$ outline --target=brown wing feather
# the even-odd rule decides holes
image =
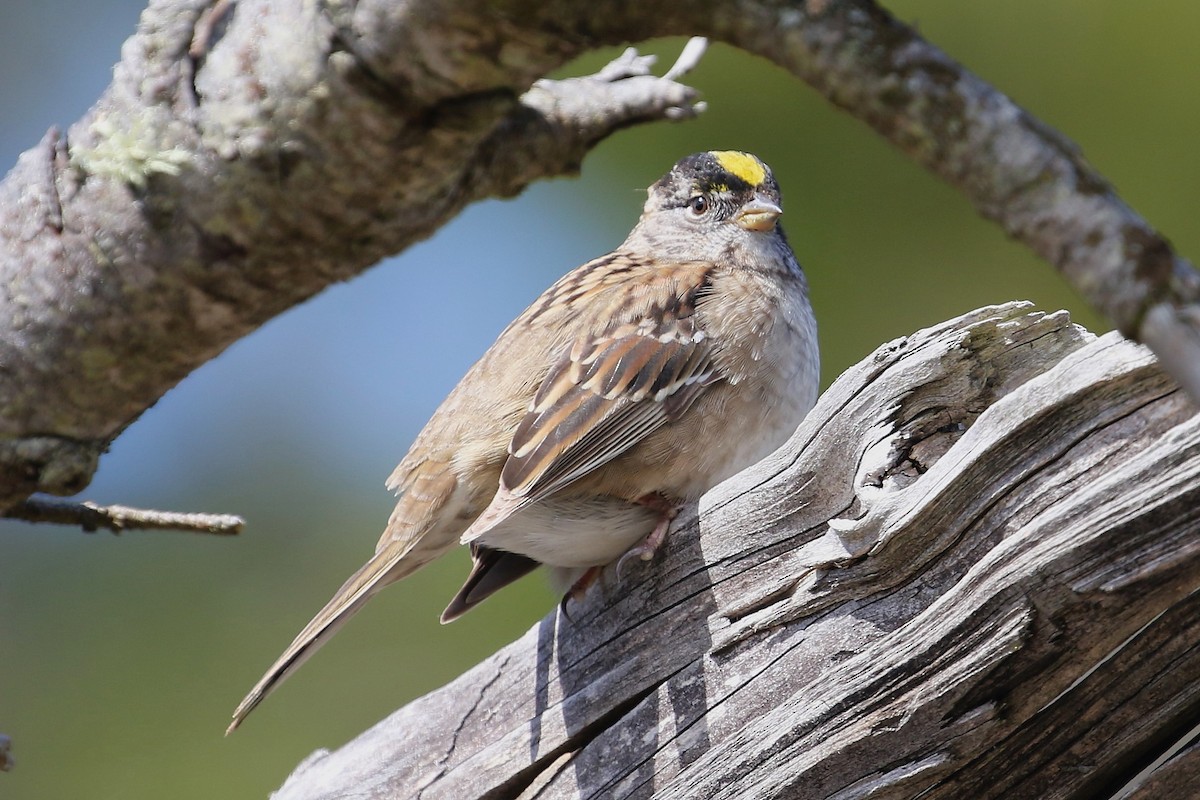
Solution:
[[[694,330],[691,314],[683,318],[661,317],[652,325],[626,325],[603,337],[580,340],[551,370],[515,433],[501,477],[501,489],[534,503],[623,453],[658,428],[683,414],[702,390],[716,380],[712,349],[703,334]]]
[[[448,458],[427,457],[411,463],[406,458],[389,477],[386,487],[398,495],[397,502],[376,547],[377,554],[393,543],[406,547],[421,538],[430,539],[428,535],[442,516],[459,483]],[[449,540],[435,543],[443,553],[457,545],[456,537],[449,537]]]
[[[579,336],[565,345],[565,351],[546,374],[511,439],[497,490],[488,506],[461,536],[462,543],[471,543],[530,504],[539,501],[611,461],[666,424],[682,416],[707,387],[719,380],[713,347],[704,332],[695,327],[695,307],[709,289],[711,265],[685,264],[648,266],[628,263],[620,269],[598,261],[564,277],[548,294],[558,297],[557,313],[584,298],[587,304],[572,310],[580,315],[575,330],[601,330],[599,334]],[[533,326],[550,308],[536,303],[519,321]],[[602,313],[607,329],[584,317],[587,311]]]

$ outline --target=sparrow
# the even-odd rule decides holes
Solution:
[[[817,332],[805,276],[777,220],[782,212],[779,186],[768,166],[753,154],[712,150],[684,158],[650,188],[640,219],[619,248],[564,275],[507,327],[438,408],[386,484],[399,498],[371,559],[350,577],[300,633],[237,707],[227,734],[375,594],[460,544],[470,546],[473,568],[441,617],[448,623],[506,585],[545,564],[559,587],[580,596],[605,564],[652,558],[679,508],[781,446],[816,402],[819,367]]]

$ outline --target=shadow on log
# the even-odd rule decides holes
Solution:
[[[618,581],[608,569],[605,586],[572,608],[572,620],[553,613],[515,642],[440,690],[414,701],[340,749],[311,755],[274,796],[279,800],[310,798],[1023,798],[1194,797],[1200,784],[1200,759],[1192,744],[1200,713],[1200,416],[1145,349],[1112,334],[1096,338],[1060,313],[1042,314],[1015,303],[983,309],[885,345],[836,381],[783,450],[712,491],[679,520],[661,556]]]

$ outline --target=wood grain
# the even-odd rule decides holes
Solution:
[[[333,753],[318,752],[295,771],[275,798],[806,798],[1113,797],[1136,777],[1139,785],[1170,772],[1172,785],[1200,787],[1200,769],[1186,748],[1146,771],[1200,721],[1200,421],[1194,407],[1145,350],[1113,334],[1095,338],[1060,313],[1042,314],[1015,303],[983,309],[885,345],[837,380],[784,449],[712,491],[681,517],[660,559],[587,598],[568,619],[553,613],[515,642],[444,688],[413,702]]]

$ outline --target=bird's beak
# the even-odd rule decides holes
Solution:
[[[779,216],[782,214],[782,209],[776,204],[757,196],[742,207],[736,214],[734,218],[735,222],[745,230],[756,232],[766,232],[773,229]]]

